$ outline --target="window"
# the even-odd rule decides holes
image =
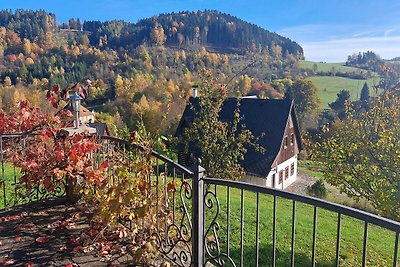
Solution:
[[[292,146],[294,143],[294,135],[292,132],[290,140],[290,145]]]
[[[275,178],[276,180],[275,174],[275,172],[272,176],[272,187],[275,188],[276,186],[275,181],[276,183]]]
[[[284,143],[284,147],[285,149],[288,145],[288,136],[285,136]]]
[[[294,175],[294,163],[291,163],[290,170],[290,176]]]
[[[283,171],[280,171],[279,174],[279,183],[280,185],[283,181]]]
[[[285,180],[287,180],[289,176],[289,167],[286,167],[285,170]]]

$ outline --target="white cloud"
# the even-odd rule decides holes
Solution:
[[[400,56],[400,33],[398,25],[394,26],[388,25],[384,26],[362,25],[348,25],[308,24],[282,29],[277,32],[297,42],[303,47],[306,59],[314,61],[343,62],[347,60],[347,56],[357,52],[373,51],[383,58],[388,59]]]
[[[338,62],[343,62],[347,60],[347,56],[354,53],[372,51],[376,53],[385,59],[388,59],[400,56],[400,36],[390,36],[386,37],[366,37],[350,38],[331,40],[327,41],[307,42],[300,43],[304,50],[305,56],[307,60],[317,61]]]

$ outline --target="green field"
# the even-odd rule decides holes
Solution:
[[[371,96],[375,94],[373,87],[375,85],[379,82],[379,78],[377,77],[366,80],[360,80],[341,77],[333,76],[313,76],[306,79],[309,80],[317,87],[318,94],[320,98],[322,108],[329,108],[328,104],[336,100],[338,94],[340,90],[345,89],[349,91],[352,100],[358,100],[360,96],[361,89],[366,81],[370,89],[370,94]]]
[[[354,79],[336,76],[312,76],[306,79],[313,82],[313,83],[317,88],[319,96],[321,100],[321,109],[329,108],[328,104],[336,100],[338,94],[340,90],[345,89],[349,91],[351,96],[351,100],[358,100],[360,95],[361,89],[366,81],[370,89],[370,93],[371,97],[375,93],[373,87],[379,83],[380,79],[377,73],[371,72],[371,74],[373,77],[366,80]],[[344,66],[344,63],[327,63],[307,61],[300,61],[300,68],[314,70],[314,64],[317,66],[316,71],[319,72],[336,72],[359,73],[368,72],[365,70],[353,67]]]
[[[300,61],[300,68],[314,70],[314,63],[317,67],[316,71],[321,72],[332,72],[330,71],[339,72],[353,72],[357,73],[368,72],[365,70],[360,69],[354,67],[344,66],[344,63],[326,63],[318,62],[306,61],[302,60],[304,61]]]
[[[337,221],[337,214],[323,209],[317,209],[318,216],[317,223],[316,266],[335,266],[335,256]],[[295,261],[295,266],[311,266],[313,229],[313,207],[305,204],[296,203],[296,212]],[[340,266],[360,266],[362,259],[363,229],[363,222],[343,215],[342,220],[340,255]],[[292,201],[284,199],[277,198],[276,242],[276,260],[277,266],[290,266],[291,246],[292,208]],[[395,236],[393,232],[375,226],[369,225],[368,231],[367,266],[392,266]],[[271,266],[272,248],[273,202],[273,196],[260,195],[259,258],[259,266]],[[256,193],[244,191],[244,198],[244,266],[255,266],[256,244]],[[229,253],[238,267],[240,260],[241,198],[241,193],[239,189],[231,189],[230,196],[230,246]],[[219,224],[218,238],[222,251],[226,253],[227,205],[227,191],[225,187],[217,187],[218,197],[221,204],[220,212],[216,219]],[[206,230],[215,214],[216,209],[206,210]],[[213,240],[211,233],[206,240]]]

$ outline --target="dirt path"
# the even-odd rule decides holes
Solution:
[[[307,187],[313,184],[317,179],[314,177],[308,174],[300,172],[298,172],[296,181],[286,188],[285,191],[291,192],[304,195],[307,195]]]

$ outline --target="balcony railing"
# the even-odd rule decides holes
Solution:
[[[153,173],[149,179],[152,185],[151,189],[160,201],[153,204],[157,212],[157,239],[159,252],[177,266],[205,266],[209,263],[218,266],[313,266],[317,265],[342,266],[397,266],[400,223],[360,210],[315,198],[240,182],[223,180],[206,177],[203,169],[198,165],[191,169],[185,168],[166,157],[153,151],[151,155],[153,159]],[[10,149],[23,149],[32,136],[26,135],[0,135],[0,151],[2,171],[2,196],[0,209],[59,195],[46,193],[39,187],[34,197],[24,196],[22,189],[18,187],[18,170],[11,166],[7,158]],[[129,157],[141,151],[142,147],[130,144],[126,141],[110,137],[103,137],[98,141],[101,145],[97,154],[92,156],[99,164],[108,158],[111,165],[119,157]],[[171,193],[167,193],[167,184],[172,181],[176,182],[177,190]],[[167,215],[162,215],[161,206],[168,209]]]

